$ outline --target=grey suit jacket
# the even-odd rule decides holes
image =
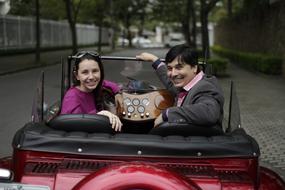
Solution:
[[[168,108],[168,122],[172,122],[177,123],[179,122],[184,123],[190,123],[195,125],[212,126],[222,126],[223,115],[223,111],[224,99],[222,90],[218,83],[216,77],[212,76],[205,76],[194,86],[190,90],[184,99],[180,107],[172,107]],[[167,69],[165,65],[164,65],[155,70],[161,81],[168,90],[169,90],[176,98],[179,92],[170,80],[167,75]]]

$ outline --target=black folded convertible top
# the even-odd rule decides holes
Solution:
[[[42,123],[28,123],[15,134],[13,141],[13,145],[14,149],[62,153],[86,155],[127,156],[142,156],[175,157],[244,157],[255,157],[260,155],[260,153],[258,145],[254,139],[246,134],[242,129],[226,135],[208,137],[194,136],[185,137],[179,136],[172,136],[162,137],[157,135],[139,134],[123,134],[123,133],[114,135],[105,133],[68,132],[60,130],[51,129],[51,128]]]

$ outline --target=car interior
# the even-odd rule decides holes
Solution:
[[[110,126],[109,119],[105,116],[100,115],[78,114],[73,114],[59,115],[60,109],[60,101],[49,107],[47,111],[43,112],[43,99],[40,95],[44,93],[43,82],[43,74],[41,75],[36,97],[39,99],[34,101],[36,104],[32,114],[33,120],[18,131],[14,138],[13,145],[25,149],[51,151],[71,153],[82,153],[82,147],[84,147],[85,154],[103,154],[136,155],[140,154],[153,155],[183,155],[188,154],[194,156],[201,154],[210,156],[221,155],[254,155],[259,155],[259,149],[255,140],[247,134],[240,126],[240,122],[239,109],[233,83],[231,83],[230,109],[228,126],[224,132],[220,127],[212,126],[195,126],[185,123],[177,124],[165,122],[156,128],[152,127],[155,118],[165,106],[171,106],[174,102],[165,91],[158,90],[151,88],[144,91],[141,87],[147,84],[139,83],[130,84],[133,88],[129,91],[123,91],[124,99],[123,106],[117,108],[123,123],[123,131],[119,133],[114,131]],[[68,89],[65,77],[62,78],[62,94]],[[128,106],[133,106],[137,113],[130,115],[123,113],[124,111],[128,113],[132,111]],[[113,99],[107,102],[114,105]],[[156,110],[151,113],[150,108]],[[141,105],[145,106],[142,108],[137,108]],[[63,68],[67,68],[63,63]],[[133,91],[137,91],[134,96]]]

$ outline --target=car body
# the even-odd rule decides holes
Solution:
[[[61,105],[57,103],[49,107],[45,115],[43,108],[43,74],[40,79],[32,117],[32,121],[25,124],[15,135],[12,143],[13,147],[13,156],[6,158],[0,159],[0,168],[10,169],[14,174],[14,182],[7,178],[2,184],[11,189],[11,184],[18,187],[22,184],[22,189],[81,190],[124,190],[129,189],[164,190],[228,190],[232,189],[247,190],[270,190],[285,189],[284,181],[275,173],[269,169],[259,166],[259,159],[260,153],[258,143],[240,127],[239,108],[233,85],[231,91],[231,107],[229,115],[231,121],[225,133],[221,134],[213,129],[201,130],[201,126],[192,126],[186,123],[182,124],[164,123],[156,128],[152,128],[153,121],[162,110],[172,105],[174,101],[170,94],[164,89],[133,79],[122,90],[123,103],[116,106],[117,112],[124,124],[125,130],[121,133],[115,133],[111,128],[107,118],[103,116],[79,114],[67,115],[57,115]],[[70,77],[71,57],[67,64],[63,62],[62,96],[71,84]],[[141,61],[134,58],[110,57],[101,56],[103,60],[132,61]],[[128,109],[131,105],[135,109]],[[144,109],[138,109],[141,105]]]

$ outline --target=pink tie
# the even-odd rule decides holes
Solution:
[[[177,106],[181,106],[182,103],[184,99],[188,92],[186,90],[182,90],[181,93],[180,91],[178,95]]]

